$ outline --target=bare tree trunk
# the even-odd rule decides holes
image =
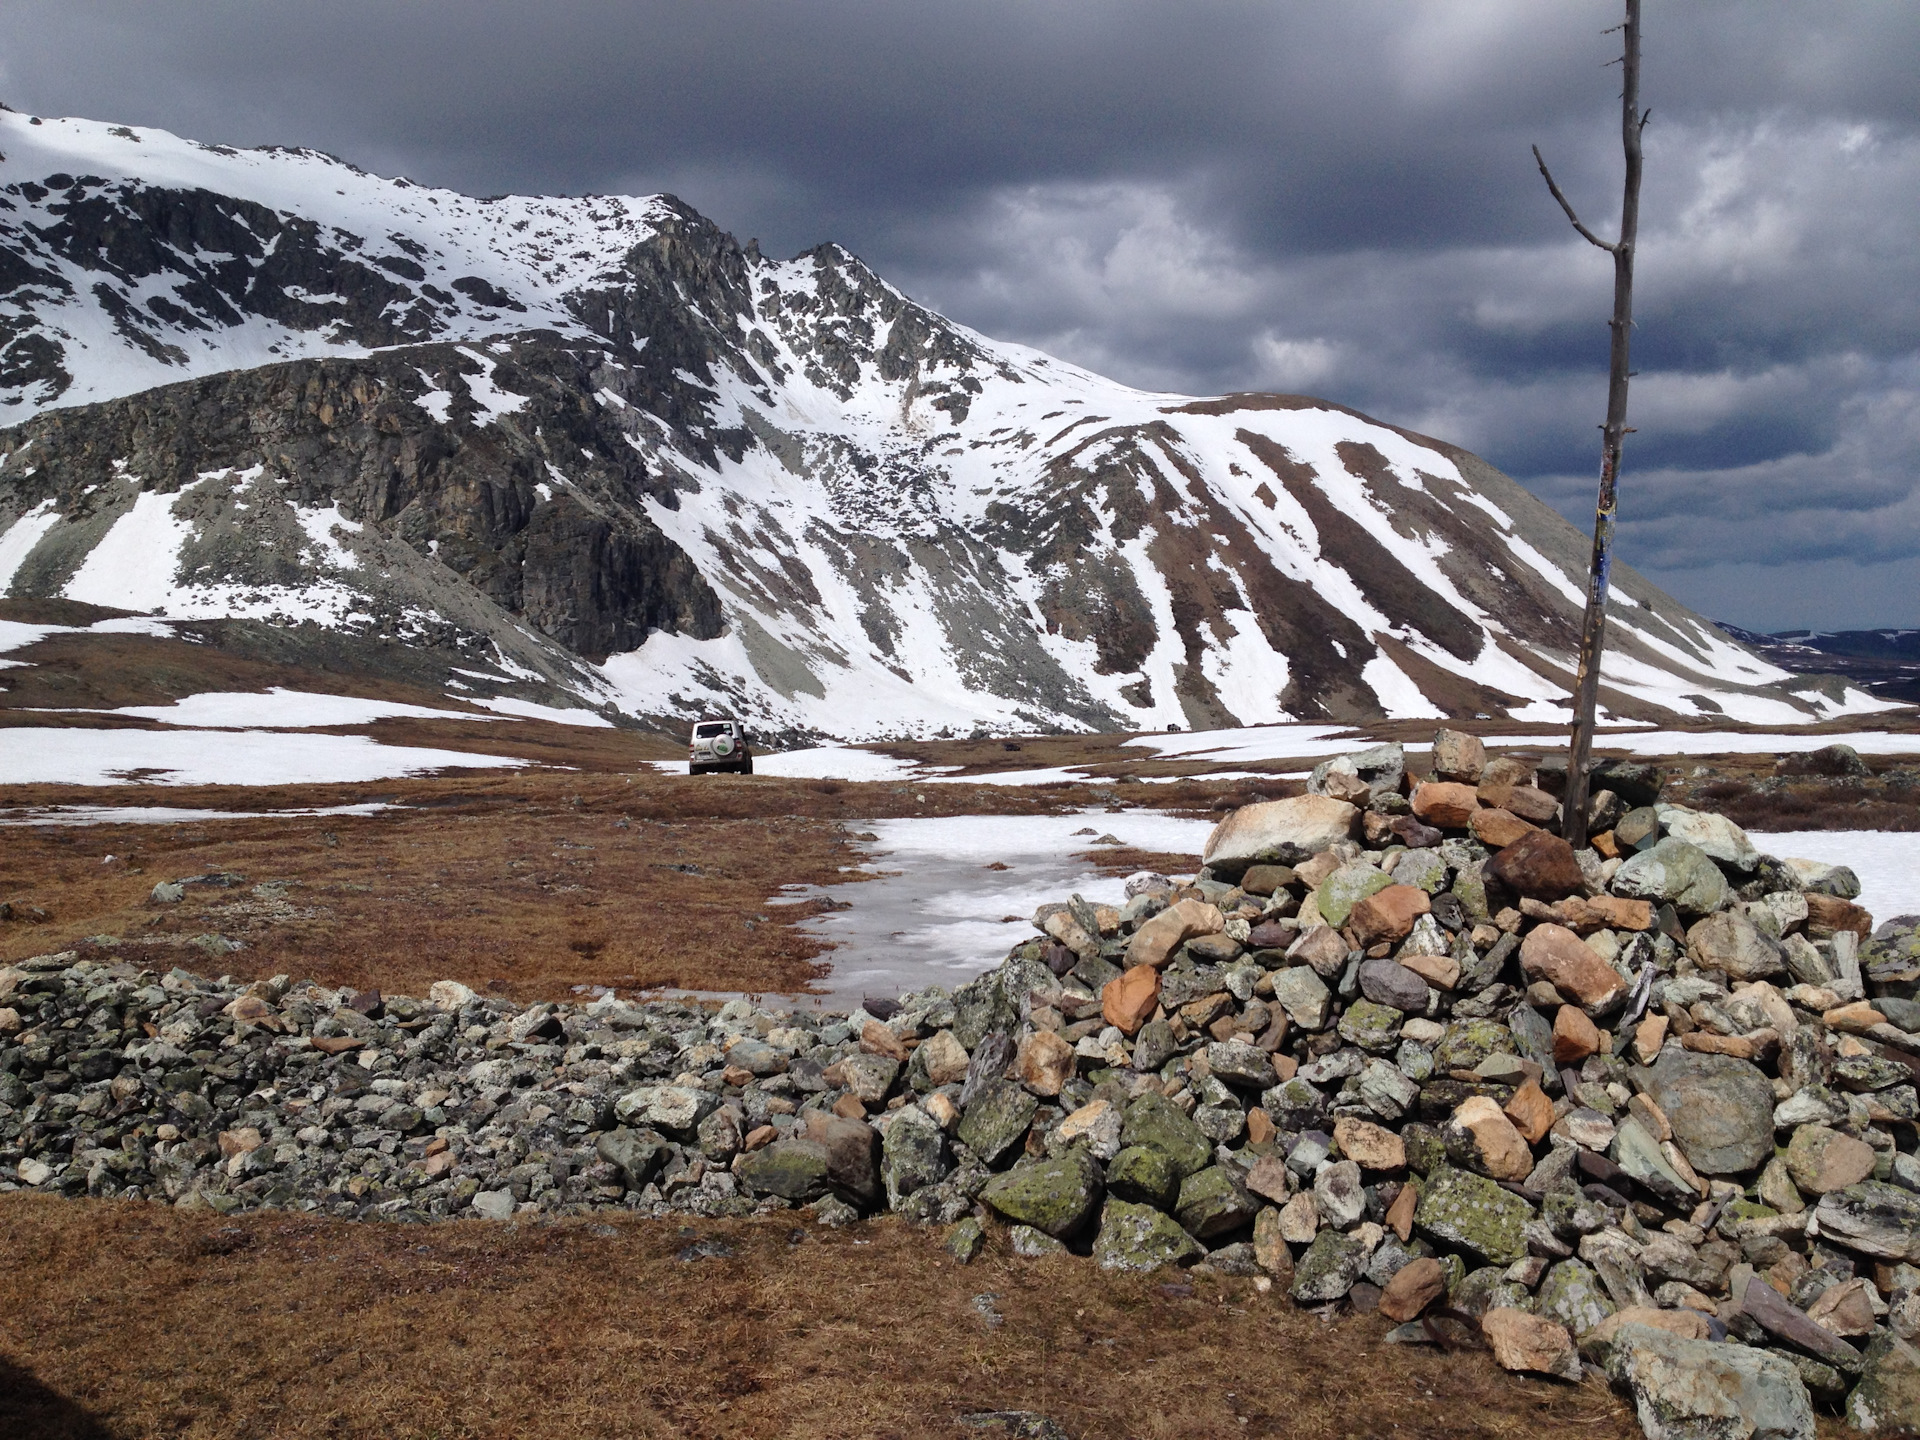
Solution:
[[[1589,799],[1588,775],[1604,641],[1615,514],[1615,494],[1626,422],[1629,381],[1633,275],[1642,166],[1641,135],[1650,113],[1639,109],[1641,0],[1625,0],[1622,119],[1625,178],[1619,240],[1610,244],[1599,239],[1579,219],[1552,177],[1536,146],[1533,153],[1551,192],[1579,234],[1614,257],[1615,287],[1611,331],[1609,387],[1589,581],[1573,701],[1573,720],[1567,783],[1562,806],[1562,834],[1577,848],[1585,844]]]

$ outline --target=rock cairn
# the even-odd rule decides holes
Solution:
[[[1813,1436],[1813,1404],[1841,1407],[1862,1430],[1920,1425],[1920,1096],[1920,918],[1873,925],[1849,870],[1763,855],[1724,817],[1660,802],[1660,774],[1639,764],[1602,766],[1585,843],[1557,835],[1556,773],[1443,730],[1422,780],[1389,745],[1323,763],[1304,796],[1237,809],[1211,835],[1197,877],[1133,876],[1119,908],[1073,899],[1036,913],[1037,934],[976,980],[826,1016],[661,1001],[515,1006],[442,981],[422,1000],[273,980],[246,985],[59,954],[0,968],[0,1188],[137,1198],[229,1211],[266,1205],[401,1220],[627,1210],[715,1217],[805,1208],[825,1224],[884,1210],[949,1229],[949,1248],[969,1261],[996,1220],[1021,1255],[1079,1253],[1112,1270],[1204,1265],[1309,1305],[1379,1309],[1405,1343],[1485,1343],[1503,1366],[1575,1378],[1595,1364],[1633,1394],[1648,1434]]]

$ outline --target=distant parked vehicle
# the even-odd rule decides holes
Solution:
[[[743,728],[737,721],[712,719],[699,722],[693,728],[690,743],[689,773],[695,775],[717,771],[730,771],[741,774],[753,774],[752,754]]]

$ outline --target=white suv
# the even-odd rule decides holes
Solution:
[[[697,723],[693,729],[690,742],[689,773],[695,775],[716,771],[731,771],[742,774],[753,774],[752,755],[743,729],[738,722],[730,720],[705,720]]]

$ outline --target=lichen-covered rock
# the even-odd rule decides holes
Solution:
[[[1535,1213],[1527,1201],[1486,1178],[1446,1165],[1436,1166],[1423,1187],[1414,1220],[1415,1227],[1433,1243],[1462,1251],[1484,1264],[1508,1265],[1524,1257],[1527,1251],[1523,1228]]]
[[[1615,1313],[1616,1307],[1590,1267],[1576,1257],[1554,1263],[1542,1280],[1535,1299],[1535,1312],[1562,1325],[1577,1339]]]
[[[1171,1209],[1179,1190],[1182,1177],[1177,1173],[1174,1162],[1164,1151],[1144,1145],[1133,1145],[1121,1149],[1107,1165],[1106,1184],[1110,1194],[1131,1203],[1148,1205],[1161,1210]]]
[[[1906,1189],[1876,1180],[1867,1180],[1824,1195],[1813,1212],[1819,1235],[1832,1242],[1867,1255],[1895,1261],[1920,1262],[1920,1197]]]
[[[1375,1054],[1389,1053],[1397,1046],[1400,1028],[1406,1017],[1403,1011],[1365,999],[1360,999],[1350,1003],[1337,1028],[1341,1037],[1360,1049]]]
[[[1321,1304],[1342,1298],[1350,1291],[1364,1269],[1368,1254],[1366,1246],[1357,1238],[1329,1229],[1321,1229],[1296,1263],[1293,1284],[1289,1292],[1293,1300],[1306,1305]]]
[[[1782,1357],[1751,1347],[1686,1339],[1649,1326],[1628,1324],[1618,1328],[1607,1347],[1605,1365],[1609,1378],[1633,1396],[1640,1425],[1650,1440],[1813,1440],[1815,1429],[1811,1400],[1795,1366]]]
[[[788,1138],[775,1141],[747,1156],[738,1168],[739,1179],[757,1193],[774,1195],[794,1203],[807,1203],[824,1197],[829,1191],[829,1159],[826,1147],[816,1142],[800,1139]]]
[[[1909,1341],[1892,1334],[1881,1334],[1866,1349],[1860,1380],[1846,1401],[1847,1420],[1853,1429],[1869,1435],[1903,1436],[1920,1432],[1920,1354]]]
[[[1178,1179],[1182,1180],[1212,1163],[1213,1148],[1204,1134],[1180,1109],[1161,1095],[1149,1093],[1139,1096],[1129,1103],[1123,1117],[1122,1147],[1141,1147],[1157,1151],[1166,1158]]]
[[[1062,1240],[1080,1230],[1091,1218],[1100,1205],[1103,1187],[1099,1164],[1086,1151],[1076,1149],[1054,1158],[1023,1165],[993,1178],[980,1193],[981,1201],[1006,1218],[1032,1227]]]
[[[1357,861],[1341,868],[1322,882],[1316,891],[1320,916],[1329,925],[1337,928],[1346,924],[1355,905],[1364,899],[1392,886],[1394,880],[1372,865]]]
[[[1757,1169],[1774,1153],[1772,1113],[1775,1102],[1771,1081],[1757,1066],[1735,1057],[1693,1052],[1670,1047],[1662,1051],[1648,1073],[1649,1092],[1672,1126],[1675,1142],[1693,1169],[1703,1175],[1729,1175]]]
[[[1626,860],[1608,886],[1618,896],[1671,904],[1683,915],[1702,916],[1724,908],[1732,893],[1721,870],[1707,854],[1683,839],[1669,836]]]
[[[1109,1196],[1103,1206],[1099,1229],[1093,1245],[1093,1256],[1101,1269],[1146,1272],[1172,1265],[1188,1265],[1204,1257],[1206,1251],[1171,1216],[1151,1207]]]
[[[953,1168],[954,1161],[945,1131],[924,1111],[910,1107],[896,1113],[888,1123],[882,1139],[881,1175],[889,1206],[898,1210],[909,1196],[944,1179]]]
[[[1038,1100],[1016,1081],[1001,1079],[986,1085],[966,1109],[957,1131],[957,1138],[989,1165],[995,1164],[1024,1137],[1038,1108]]]
[[[1197,1239],[1206,1241],[1231,1232],[1251,1222],[1260,1204],[1250,1195],[1240,1177],[1226,1167],[1214,1165],[1188,1176],[1181,1184],[1174,1214],[1182,1227]]]

